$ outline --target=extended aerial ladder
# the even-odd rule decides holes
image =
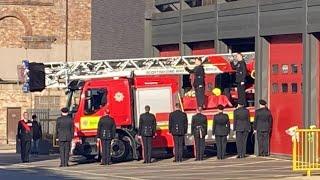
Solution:
[[[78,79],[92,79],[97,78],[120,77],[128,77],[146,75],[177,74],[178,75],[189,74],[183,67],[187,66],[191,68],[195,66],[194,63],[196,58],[201,58],[206,74],[216,74],[233,71],[229,66],[229,62],[234,59],[234,54],[212,54],[214,55],[190,56],[162,57],[148,58],[124,59],[98,60],[82,61],[63,63],[64,62],[49,63],[45,63],[45,70],[46,88],[65,88],[71,80]],[[254,58],[254,53],[251,52],[247,53],[243,53],[245,60],[252,59]]]

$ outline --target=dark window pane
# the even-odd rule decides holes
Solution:
[[[279,70],[279,68],[278,64],[273,64],[272,67],[272,72],[273,74],[277,74]]]
[[[273,83],[272,86],[272,93],[278,93],[279,90],[278,85],[277,83]]]
[[[283,83],[282,86],[282,91],[283,93],[287,93],[288,91],[288,84],[287,83]]]
[[[291,65],[291,70],[292,74],[297,74],[298,72],[298,65],[294,64]]]
[[[292,89],[292,93],[297,93],[298,91],[298,87],[297,83],[292,83],[291,86]]]

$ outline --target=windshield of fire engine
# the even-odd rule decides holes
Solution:
[[[87,114],[91,114],[96,112],[107,103],[107,101],[106,97],[107,93],[106,89],[91,89],[90,91],[91,93],[89,97],[86,97],[85,108],[85,110]]]

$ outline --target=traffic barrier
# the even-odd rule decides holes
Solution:
[[[316,171],[320,171],[320,147],[319,149],[320,141],[320,129],[315,129],[315,125],[309,128],[311,129],[299,129],[295,126],[294,129],[290,129],[287,131],[291,131],[292,140],[293,144],[293,150],[292,159],[293,167],[293,171],[305,171],[307,174],[307,176],[311,176],[311,172]]]

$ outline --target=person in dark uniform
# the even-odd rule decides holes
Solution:
[[[99,123],[98,121],[97,136],[97,140],[98,142],[101,141],[102,151],[102,160],[101,165],[110,165],[111,163],[111,141],[114,139],[116,131],[116,127],[114,119],[108,114],[110,114],[109,110],[106,110],[106,115],[100,118]]]
[[[33,139],[31,147],[32,147],[31,150],[32,148],[32,153],[37,156],[39,153],[39,143],[42,137],[42,130],[40,122],[37,121],[37,117],[34,113],[34,115],[32,115],[32,125]]]
[[[150,106],[146,105],[148,106],[145,106],[145,113],[141,114],[139,120],[139,134],[142,138],[142,145],[143,153],[144,163],[151,163],[152,147],[152,139],[155,135],[156,131],[156,119],[154,115],[155,114],[150,113]]]
[[[212,134],[215,135],[216,144],[217,148],[217,158],[220,159],[220,160],[225,158],[226,149],[227,141],[227,136],[229,135],[230,131],[230,123],[228,115],[223,112],[224,107],[222,105],[218,105],[219,114],[214,115],[214,119],[212,131]]]
[[[17,135],[18,140],[20,140],[21,152],[21,159],[23,163],[28,163],[29,161],[30,151],[31,145],[31,141],[33,137],[32,130],[32,123],[29,119],[28,121],[28,114],[29,113],[25,112],[23,114],[23,119],[18,122]]]
[[[245,108],[243,104],[239,103],[238,106],[238,107],[234,112],[234,130],[236,133],[236,142],[238,155],[237,158],[245,158],[247,142],[248,135],[251,129],[250,121],[250,117],[249,110],[246,108]]]
[[[270,111],[267,107],[267,102],[264,100],[259,100],[260,107],[261,108],[255,111],[254,131],[257,135],[258,142],[259,156],[269,156],[269,140],[270,134],[272,127],[272,115]]]
[[[183,156],[183,144],[185,135],[187,132],[188,125],[188,121],[186,113],[182,112],[180,108],[180,104],[177,103],[176,105],[176,109],[175,111],[170,113],[169,116],[169,131],[172,135],[174,140],[174,150],[175,158],[174,162],[182,162]]]
[[[197,66],[193,69],[189,69],[188,67],[185,67],[185,70],[190,73],[193,73],[194,75],[194,80],[193,85],[195,92],[195,94],[197,102],[197,106],[203,108],[204,108],[205,96],[205,73],[204,69],[202,65],[202,62],[200,58],[198,58],[195,61],[195,65]]]
[[[59,147],[61,163],[60,162],[60,167],[64,167],[68,166],[69,157],[70,151],[71,142],[73,138],[74,133],[74,129],[73,120],[68,114],[68,108],[62,108],[61,111],[62,112],[60,117],[57,118],[56,125],[56,133],[57,141],[59,141]]]
[[[195,155],[196,161],[200,161],[203,160],[204,153],[205,147],[205,137],[207,134],[207,118],[206,116],[202,114],[202,108],[200,107],[198,107],[197,112],[198,113],[193,116],[192,117],[192,122],[191,127],[192,132],[191,132],[194,137]]]
[[[246,106],[246,101],[245,84],[245,79],[247,75],[247,67],[245,61],[243,60],[243,56],[241,53],[237,53],[236,56],[236,61],[233,61],[231,64],[232,67],[235,71],[236,69],[236,79],[238,96],[238,102]]]

